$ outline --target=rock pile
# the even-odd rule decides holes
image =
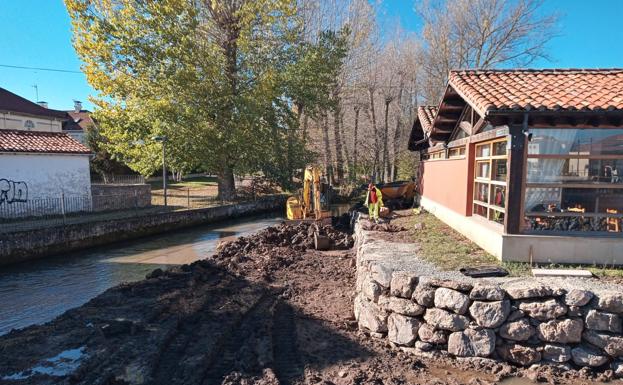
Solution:
[[[617,376],[623,376],[623,291],[593,291],[576,289],[565,290],[532,280],[499,283],[467,278],[461,281],[432,277],[430,270],[420,274],[409,271],[397,271],[400,267],[378,254],[390,246],[359,240],[361,230],[357,230],[357,294],[354,304],[354,312],[360,329],[377,338],[386,338],[393,344],[407,351],[419,354],[432,351],[444,352],[456,357],[474,357],[491,358],[521,366],[530,366],[534,364],[548,364],[566,367],[589,367],[604,370],[612,369]]]

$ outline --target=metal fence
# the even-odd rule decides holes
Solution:
[[[164,207],[164,196],[156,194],[152,196],[151,206],[133,194],[98,195],[90,196],[68,196],[62,195],[57,198],[50,198],[30,199],[24,202],[0,203],[0,234],[29,230],[34,230],[48,227],[92,222],[97,221],[139,217],[145,215],[181,210],[205,208],[234,203],[246,202],[255,200],[258,196],[241,196],[235,201],[224,201],[211,196],[201,194],[195,195],[192,190],[176,191],[166,197],[168,205]]]
[[[87,218],[91,220],[98,219],[98,215],[105,215],[112,212],[123,212],[127,215],[144,208],[135,194],[99,195],[95,196],[85,195],[71,196],[62,194],[58,197],[36,198],[21,202],[4,203],[0,204],[0,232],[8,232],[71,223],[75,223],[78,218],[82,221]]]
[[[91,177],[91,184],[119,184],[126,185],[141,184],[145,184],[145,178],[141,175],[112,175],[104,176],[99,175]]]

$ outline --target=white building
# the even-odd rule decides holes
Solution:
[[[0,217],[28,211],[32,214],[33,209],[58,212],[60,208],[55,206],[62,205],[65,212],[85,210],[90,206],[91,188],[89,165],[90,150],[62,130],[63,123],[72,118],[66,112],[49,109],[12,93],[0,87]],[[66,198],[61,203],[60,197]]]

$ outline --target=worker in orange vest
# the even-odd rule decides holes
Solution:
[[[376,187],[373,183],[369,183],[368,189],[364,206],[368,207],[369,213],[369,219],[378,222],[379,218],[379,212],[381,207],[383,207],[382,193],[380,189]]]

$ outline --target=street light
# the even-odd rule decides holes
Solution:
[[[164,206],[167,207],[167,183],[166,164],[165,160],[166,152],[166,145],[165,145],[168,139],[167,136],[155,136],[151,139],[157,142],[161,142],[162,144],[162,158],[163,178],[163,182],[164,202]]]

